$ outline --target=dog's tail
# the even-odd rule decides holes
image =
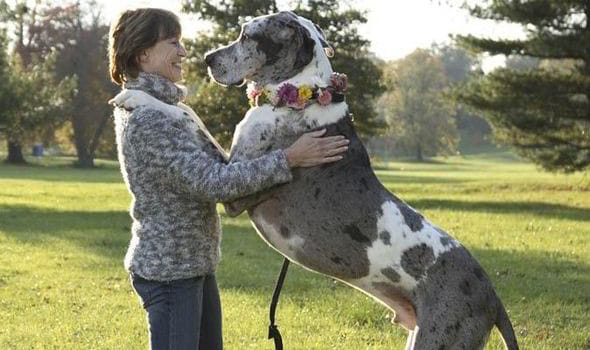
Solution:
[[[495,324],[500,332],[507,350],[518,350],[519,348],[513,327],[504,306],[498,297],[498,301],[497,318]]]

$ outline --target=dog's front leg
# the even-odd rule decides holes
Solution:
[[[224,203],[223,204],[226,212],[230,217],[234,217],[239,215],[243,212],[252,208],[263,202],[272,196],[275,191],[273,189],[269,189],[255,194],[240,198],[230,202]]]
[[[244,161],[259,157],[266,153],[270,149],[275,148],[267,141],[262,141],[261,134],[268,130],[267,126],[255,123],[246,123],[239,125],[234,136],[230,153],[230,162]],[[252,208],[263,202],[272,196],[276,189],[282,185],[277,185],[275,187],[225,203],[223,203],[226,212],[231,218],[239,215],[243,212]]]

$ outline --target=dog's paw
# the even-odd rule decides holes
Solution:
[[[140,106],[149,104],[153,102],[154,98],[150,95],[142,91],[138,90],[133,90],[125,89],[108,102],[110,104],[120,108],[123,108],[129,111],[134,109]]]

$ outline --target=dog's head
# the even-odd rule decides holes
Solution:
[[[212,78],[217,82],[223,85],[241,85],[247,80],[254,81],[264,84],[280,82],[296,75],[312,62],[318,51],[316,45],[329,51],[329,47],[320,28],[311,22],[288,11],[284,11],[275,14],[257,17],[244,24],[237,40],[205,55],[205,60]]]

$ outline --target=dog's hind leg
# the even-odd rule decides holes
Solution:
[[[454,317],[450,315],[439,314],[440,317],[430,317],[425,320],[419,321],[419,327],[418,332],[414,332],[414,345],[413,350],[429,350],[433,349],[456,350],[474,350],[483,349],[486,343],[493,324],[489,318],[482,315],[471,317]]]

